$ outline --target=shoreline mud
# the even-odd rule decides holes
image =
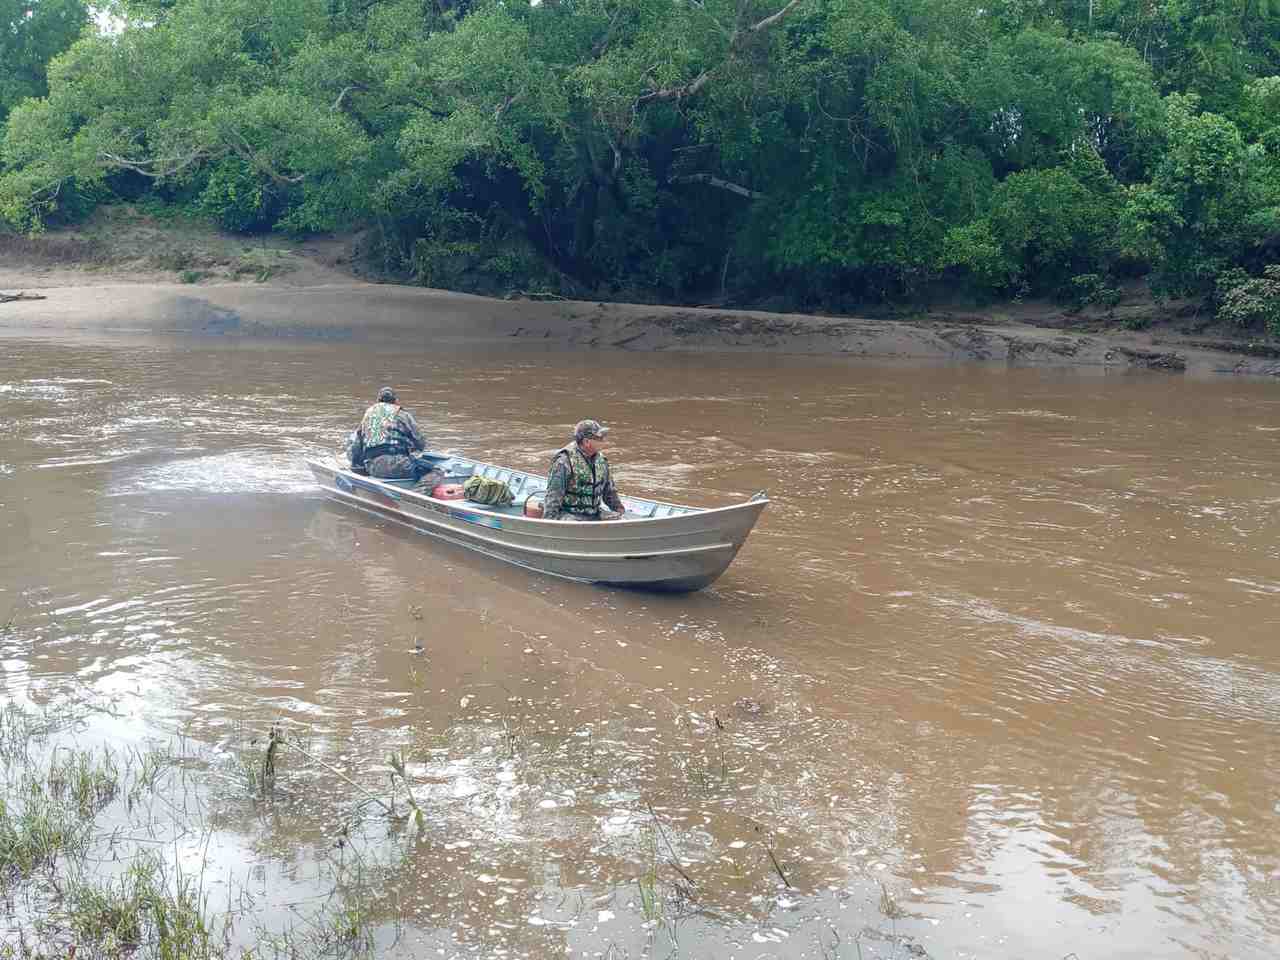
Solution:
[[[11,293],[39,291],[43,299],[12,300],[0,306],[0,330],[45,333],[79,331],[367,341],[396,340],[412,345],[531,341],[549,347],[643,351],[738,351],[837,357],[1001,363],[1019,367],[1090,367],[1108,370],[1146,369],[1200,375],[1280,376],[1280,350],[1262,349],[1250,341],[1225,341],[1158,328],[1138,331],[1110,328],[1079,331],[992,316],[943,314],[897,319],[834,317],[756,311],[556,300],[498,299],[411,286],[362,282],[181,284],[150,281],[85,283],[83,275],[64,285],[47,275],[36,284],[14,284]]]

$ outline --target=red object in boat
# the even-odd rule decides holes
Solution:
[[[433,498],[444,500],[459,500],[464,498],[463,485],[456,483],[443,483],[434,487],[431,494]]]
[[[542,498],[540,497],[531,496],[525,500],[523,512],[525,516],[533,518],[542,518],[544,510]]]

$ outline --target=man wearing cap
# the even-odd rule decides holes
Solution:
[[[542,516],[549,519],[591,521],[603,519],[602,504],[618,515],[626,512],[613,483],[607,459],[601,451],[609,430],[596,420],[583,420],[576,424],[573,443],[558,451],[551,463]]]
[[[370,476],[381,479],[419,479],[431,470],[431,464],[412,455],[425,449],[426,443],[412,414],[400,406],[395,392],[389,387],[382,387],[378,394],[376,402],[367,408],[355,436],[351,451],[352,469],[365,471]]]

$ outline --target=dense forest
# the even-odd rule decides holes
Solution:
[[[959,296],[994,299],[1044,295],[1081,304],[1111,301],[1124,284],[1143,278],[1158,296],[1205,296],[1228,321],[1280,327],[1280,0],[113,0],[0,0],[0,221],[25,232],[82,219],[99,203],[144,200],[211,218],[232,231],[305,233],[364,228],[370,252],[389,273],[432,285],[492,291],[513,289],[647,301],[767,303],[814,309]]]

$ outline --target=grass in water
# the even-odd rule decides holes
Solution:
[[[9,789],[0,800],[0,889],[6,889],[14,882],[29,877],[39,869],[53,866],[61,855],[82,853],[90,837],[92,822],[74,810],[56,801],[41,782],[25,775],[15,789]]]
[[[113,754],[105,748],[100,757],[83,750],[55,751],[47,779],[49,792],[53,798],[72,803],[81,816],[90,817],[114,798],[119,788],[120,776]]]
[[[27,757],[29,746],[37,732],[30,714],[18,704],[11,701],[0,707],[0,758],[6,766]]]
[[[81,943],[92,944],[97,956],[151,956],[164,960],[220,958],[228,955],[224,939],[225,931],[211,921],[204,897],[191,878],[180,875],[171,883],[166,875],[163,861],[155,854],[144,854],[116,880],[104,883],[78,882],[67,891],[65,924]]]

